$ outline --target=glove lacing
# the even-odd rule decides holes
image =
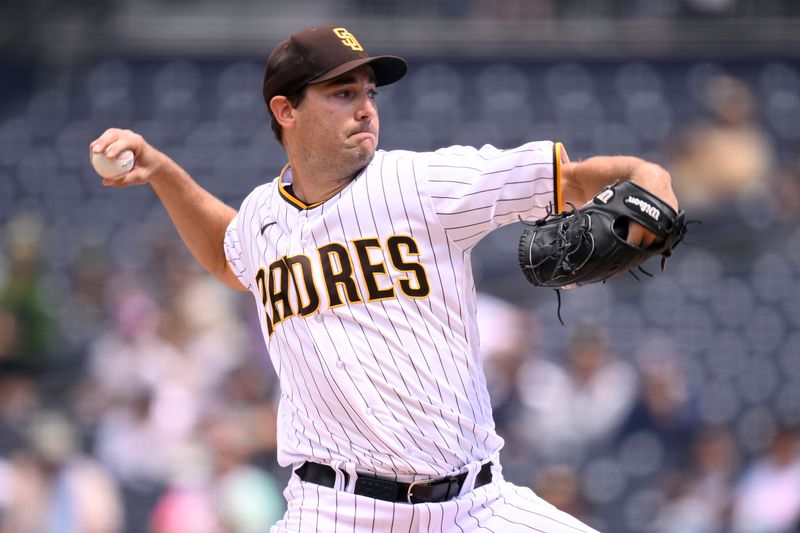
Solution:
[[[571,209],[570,213],[553,214],[553,204],[548,205],[545,217],[534,222],[525,221],[518,215],[520,222],[527,226],[541,226],[555,218],[560,216],[564,217],[572,215],[577,216],[576,220],[564,224],[559,230],[557,235],[550,244],[556,250],[546,259],[555,259],[552,273],[544,281],[548,282],[552,281],[563,267],[563,272],[568,274],[583,266],[575,267],[567,260],[568,256],[581,246],[588,237],[591,226],[591,218],[581,211],[571,202],[567,202]],[[685,221],[685,213],[679,213],[676,224],[682,228],[677,239],[665,250],[661,254],[660,268],[664,272],[667,260],[671,255],[673,250],[685,237],[687,224],[703,222],[699,220],[693,220]],[[557,318],[563,327],[565,324],[561,315],[562,300],[560,288],[554,288],[557,298]],[[637,270],[648,277],[654,276],[641,266],[637,266]],[[642,282],[634,270],[627,270],[637,281]],[[574,224],[578,224],[572,235],[568,235],[570,228],[575,228]],[[607,279],[601,282],[606,283]]]
[[[563,266],[563,272],[569,274],[581,266],[576,267],[568,261],[568,257],[585,243],[590,237],[591,220],[589,216],[582,212],[571,202],[567,202],[571,209],[570,213],[553,214],[552,203],[548,206],[545,217],[532,223],[519,219],[523,224],[529,226],[541,226],[556,217],[566,217],[572,215],[576,216],[575,220],[566,223],[558,229],[558,233],[550,244],[555,250],[547,259],[555,259],[551,274],[544,281],[549,282],[556,277]],[[561,315],[561,306],[562,300],[559,288],[554,288],[557,298],[557,316],[561,325],[565,325]]]

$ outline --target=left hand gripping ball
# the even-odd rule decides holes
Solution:
[[[114,158],[110,158],[102,153],[91,153],[91,162],[93,167],[98,174],[104,178],[113,179],[119,179],[129,172],[134,167],[134,155],[131,150],[127,149],[121,152]]]

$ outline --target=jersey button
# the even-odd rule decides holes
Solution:
[[[304,248],[306,246],[307,242],[305,239],[301,239],[299,242],[300,247]]]
[[[324,321],[324,319],[323,315],[319,314],[318,313],[315,317],[315,320],[320,323]]]
[[[342,369],[344,366],[344,362],[341,360],[337,360],[337,361],[335,364],[338,369]]]
[[[374,413],[373,409],[368,407],[367,409],[366,407],[365,414],[368,416],[372,416]]]

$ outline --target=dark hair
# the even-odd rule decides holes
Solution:
[[[307,85],[306,85],[286,97],[292,107],[298,107],[305,97]],[[270,107],[269,109],[271,123],[270,125],[276,139],[283,145],[283,141],[282,136],[283,128],[277,121]]]

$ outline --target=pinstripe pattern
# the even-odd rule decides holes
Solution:
[[[477,355],[474,290],[469,251],[486,233],[501,225],[516,221],[519,215],[541,218],[553,196],[552,142],[535,142],[507,152],[488,146],[481,149],[454,147],[430,153],[378,152],[369,167],[335,197],[311,209],[299,209],[280,194],[279,179],[290,182],[291,172],[251,192],[228,229],[224,246],[233,270],[256,298],[270,355],[281,382],[282,394],[279,410],[279,463],[287,465],[307,460],[352,462],[360,469],[409,480],[419,476],[439,476],[499,451],[503,441],[496,435],[481,365]],[[268,267],[282,257],[305,254],[312,266],[314,289],[319,293],[320,307],[308,317],[289,316],[306,298],[296,289],[301,282],[291,278],[286,303],[262,304],[262,289],[272,277]],[[359,296],[355,302],[347,302],[347,291],[339,285],[336,290],[345,305],[331,307],[317,249],[331,243],[349,251],[349,259],[339,257],[333,264],[350,261]],[[402,293],[398,286],[402,277],[412,286],[420,284],[419,275],[395,269],[384,245],[392,235],[413,239],[419,255],[404,248],[406,261],[421,264],[430,290],[426,298],[414,298]],[[394,290],[394,296],[367,302],[368,288],[353,245],[356,237],[375,238],[377,244],[366,251],[367,261],[384,265],[373,277],[376,290]],[[269,313],[277,309],[273,332],[268,331]],[[274,286],[280,286],[280,276],[292,277],[285,272],[274,274]]]
[[[390,533],[507,533],[511,532],[550,533],[592,533],[596,531],[538,497],[530,489],[522,488],[501,480],[475,490],[465,495],[443,503],[418,504],[412,505],[392,503],[354,495],[301,481],[293,475],[286,492],[289,505],[285,517],[271,529],[272,533],[294,532],[305,533],[317,532]]]
[[[252,191],[226,232],[225,251],[233,271],[255,297],[268,350],[282,387],[278,416],[278,461],[283,467],[309,460],[322,463],[340,462],[355,470],[408,481],[446,475],[496,455],[504,443],[496,433],[478,349],[475,288],[470,261],[471,250],[489,231],[522,218],[542,218],[554,199],[553,142],[532,142],[515,149],[452,147],[428,153],[378,151],[368,167],[331,200],[305,208],[287,192],[292,170]],[[527,491],[496,483],[464,499],[424,507],[394,505],[304,483],[294,477],[285,493],[290,506],[278,531],[504,531],[521,523],[544,523],[562,515]],[[588,531],[558,527],[546,531]]]
[[[319,310],[304,318],[292,316],[276,323],[271,336],[263,320],[268,349],[281,382],[279,461],[283,466],[311,459],[321,462],[344,461],[353,463],[360,469],[411,480],[416,476],[438,476],[494,454],[503,444],[496,434],[477,348],[478,344],[469,250],[490,230],[523,217],[541,217],[553,196],[552,142],[536,142],[506,152],[489,146],[482,148],[454,147],[430,153],[379,152],[362,174],[331,200],[310,209],[298,209],[279,193],[278,179],[251,192],[226,234],[226,252],[235,274],[254,294],[262,316],[275,306],[263,305],[256,273],[282,257],[305,254],[312,264],[314,286],[320,294]],[[406,259],[420,262],[430,288],[427,298],[409,298],[398,289],[399,279],[413,277],[393,268],[385,248],[369,249],[369,261],[386,265],[374,278],[378,289],[394,288],[395,296],[364,303],[368,291],[353,249],[353,237],[374,237],[379,245],[393,235],[408,236],[418,245],[418,256],[407,253]],[[344,289],[337,288],[345,305],[330,307],[316,249],[334,242],[348,249],[362,302],[348,303]],[[288,291],[292,309],[301,299],[296,290]],[[291,179],[289,170],[282,176],[285,185]]]

